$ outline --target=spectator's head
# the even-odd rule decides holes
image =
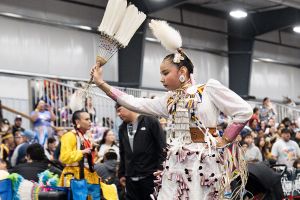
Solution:
[[[300,169],[300,159],[298,159],[294,161],[293,166],[295,169]]]
[[[19,115],[18,114],[15,118],[14,122],[14,126],[19,127],[21,127],[22,123],[22,117]]]
[[[247,131],[243,136],[243,141],[248,144],[249,147],[253,142],[254,141],[253,138],[251,131]]]
[[[288,142],[289,141],[291,137],[291,133],[290,129],[286,128],[285,128],[281,130],[281,137],[284,141]]]
[[[108,129],[104,131],[102,139],[100,143],[100,145],[103,144],[113,145],[116,144],[115,141],[115,134],[111,131],[113,130]]]
[[[56,142],[55,138],[51,137],[49,138],[48,138],[47,142],[47,146],[50,151],[55,151],[56,147]]]
[[[270,99],[267,97],[266,96],[263,100],[263,105],[265,106],[269,106],[270,104]]]
[[[6,161],[2,159],[0,159],[0,170],[4,170],[7,171],[8,165]]]
[[[258,117],[256,115],[252,115],[251,119],[249,121],[249,126],[252,130],[256,130],[256,129],[258,125]]]
[[[117,155],[114,149],[109,149],[104,155],[103,159],[105,160],[103,161],[110,160],[117,160]]]
[[[9,119],[2,119],[2,123],[1,132],[6,133],[10,128],[10,124],[8,120]]]
[[[239,143],[243,150],[246,151],[249,146],[245,141],[240,141]]]
[[[255,145],[260,148],[263,148],[265,146],[266,142],[265,137],[258,137],[255,141]]]
[[[287,129],[291,124],[291,120],[287,117],[285,117],[282,121],[281,123],[284,124],[284,125]]]
[[[268,121],[268,126],[271,127],[275,127],[275,122],[274,118],[271,117]]]
[[[259,108],[255,107],[253,109],[253,114],[258,115],[259,115]]]
[[[84,132],[84,133],[91,128],[91,121],[90,116],[87,112],[83,111],[75,111],[72,116],[72,122],[76,130],[80,130]]]
[[[46,157],[45,154],[43,146],[42,147],[39,143],[36,143],[29,145],[26,151],[26,155],[27,159],[28,162],[37,161],[41,161],[45,160]]]
[[[23,130],[25,131],[21,132],[21,135],[24,142],[30,141],[34,138],[34,134],[35,135],[33,131],[29,130]]]
[[[92,97],[87,97],[85,100],[85,107],[93,107]]]
[[[14,139],[16,146],[22,143],[23,143],[23,137],[22,139],[21,132],[23,131],[19,130],[17,131],[15,131],[14,135]]]
[[[136,118],[137,113],[134,112],[129,110],[126,108],[118,104],[116,104],[116,108],[117,114],[125,123],[129,123],[133,122]]]
[[[44,100],[40,99],[37,103],[35,107],[35,109],[38,109],[40,111],[44,111],[46,106],[46,104]]]

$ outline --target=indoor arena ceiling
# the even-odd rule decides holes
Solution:
[[[242,8],[249,12],[259,12],[263,11],[279,9],[285,7],[289,7],[300,8],[300,0],[129,0],[146,12],[150,13],[169,7],[174,7],[193,8],[193,10],[199,9],[199,12],[202,8],[207,9],[214,11],[218,14],[218,12],[227,12],[235,8]],[[107,1],[99,0],[58,0],[67,2],[104,8],[106,5]]]

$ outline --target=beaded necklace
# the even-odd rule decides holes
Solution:
[[[197,89],[193,92],[187,92],[190,87],[196,88],[196,86],[191,86],[190,81],[178,89],[174,91],[174,93],[169,98],[167,102],[169,113],[169,119],[171,123],[171,140],[176,138],[185,143],[191,143],[190,132],[190,126],[199,126],[201,122],[200,122],[195,113],[196,113],[197,104],[201,102],[202,98],[202,94],[204,86],[198,87],[201,89]]]

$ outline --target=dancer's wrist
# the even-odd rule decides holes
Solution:
[[[103,80],[101,80],[96,83],[96,84],[98,87],[102,87],[106,82]]]

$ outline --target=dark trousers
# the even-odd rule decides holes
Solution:
[[[151,195],[154,191],[154,177],[155,176],[151,175],[143,179],[137,181],[133,181],[129,178],[131,177],[126,177],[126,200],[151,200],[150,193]]]

